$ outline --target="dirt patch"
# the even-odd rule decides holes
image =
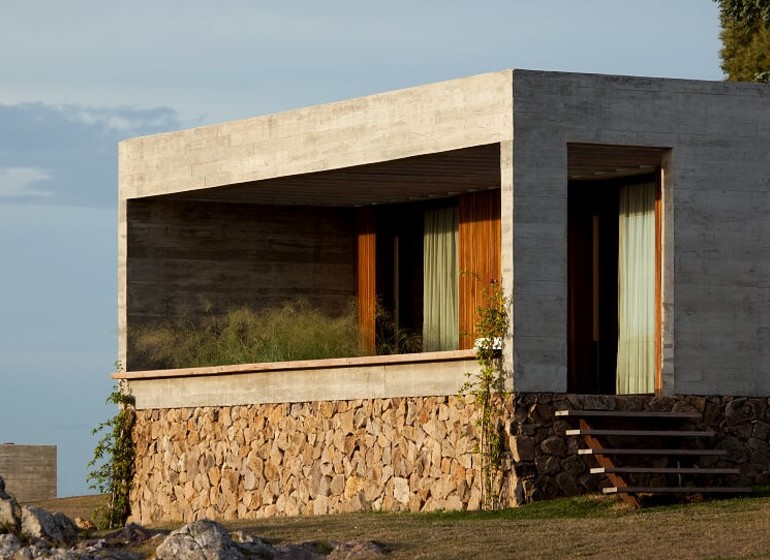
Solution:
[[[96,507],[104,503],[106,496],[102,495],[88,495],[55,499],[42,501],[26,502],[22,505],[30,505],[40,507],[52,513],[57,512],[63,513],[72,519],[78,517],[85,519],[92,520],[93,516],[93,512]]]

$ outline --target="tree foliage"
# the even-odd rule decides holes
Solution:
[[[770,0],[715,0],[719,3],[722,17],[726,17],[739,24],[746,25],[752,25],[758,22],[770,23]]]
[[[716,0],[720,6],[721,38],[723,46],[720,52],[722,62],[721,67],[728,80],[770,83],[770,0]]]

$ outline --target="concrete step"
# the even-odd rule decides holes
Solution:
[[[615,418],[666,419],[701,419],[701,414],[697,412],[661,412],[639,411],[619,411],[597,410],[559,410],[555,412],[555,416],[560,417],[598,417]]]
[[[711,437],[715,435],[715,431],[696,431],[674,430],[636,430],[614,429],[571,429],[565,431],[566,435],[574,435],[578,436],[582,435],[591,436],[627,436],[650,437]]]
[[[629,486],[627,487],[609,487],[602,489],[603,493],[608,494],[620,493],[625,494],[647,494],[676,493],[707,493],[709,494],[716,493],[739,494],[752,493],[751,487],[663,487]]]

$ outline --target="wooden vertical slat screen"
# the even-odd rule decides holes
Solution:
[[[484,305],[484,288],[492,280],[501,281],[501,227],[500,214],[501,210],[500,189],[462,194],[459,198],[459,229],[458,242],[460,278],[459,287],[459,305],[460,349],[472,348],[475,338],[476,308]]]
[[[361,344],[368,353],[374,353],[375,349],[376,283],[376,216],[372,208],[360,208],[357,214],[357,265],[356,269],[357,299],[359,318],[359,333]]]

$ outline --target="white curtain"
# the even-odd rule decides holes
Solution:
[[[618,287],[618,323],[617,384],[616,389],[618,394],[654,393],[655,352],[655,184],[642,184],[622,187],[620,193],[619,216]]]
[[[459,304],[458,235],[458,212],[456,208],[426,211],[424,219],[424,289],[423,322],[423,351],[453,350],[459,348]]]

